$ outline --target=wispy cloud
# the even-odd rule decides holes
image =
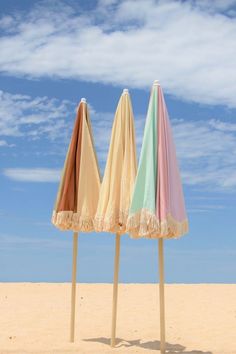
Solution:
[[[32,237],[28,237],[8,234],[0,234],[0,249],[11,249],[11,250],[16,248],[19,249],[19,247],[30,249],[35,249],[40,247],[44,248],[63,249],[70,247],[69,243],[67,241],[61,240],[51,238],[47,238],[37,237],[33,234]]]
[[[68,136],[69,129],[68,126],[68,118],[73,114],[74,106],[71,101],[63,100],[51,99],[47,97],[32,97],[27,95],[13,94],[6,92],[0,90],[0,136],[17,137],[27,137],[32,140],[38,139],[40,137],[45,137],[52,140]],[[0,140],[3,142],[4,145],[4,140]]]
[[[87,12],[74,3],[74,8],[62,2],[40,2],[28,13],[10,13],[0,19],[2,34],[0,41],[1,54],[0,63],[0,70],[11,75],[34,77],[53,77],[68,78],[119,85],[127,85],[138,88],[149,88],[154,78],[159,78],[167,92],[186,100],[214,104],[223,104],[236,107],[236,51],[235,42],[236,24],[233,6],[235,1],[195,1],[164,1],[144,0],[98,1],[94,9]]]
[[[209,212],[213,212],[219,210],[223,210],[227,207],[225,205],[221,205],[215,204],[212,205],[206,204],[202,205],[191,206],[187,208],[189,214],[190,213],[199,213],[203,212],[204,213]]]
[[[231,129],[222,129],[225,123],[220,124],[219,120],[212,120],[198,121],[173,120],[173,125],[178,155],[180,160],[183,179],[185,184],[190,185],[199,185],[206,186],[211,190],[215,188],[227,190],[236,189],[236,136],[235,131],[236,127],[236,123],[229,123]]]
[[[60,178],[60,175],[61,171],[57,169],[41,168],[8,168],[3,170],[3,174],[7,177],[13,180],[24,182],[58,182]]]
[[[236,132],[236,124],[234,123],[227,122],[223,122],[219,120],[213,119],[212,118],[209,122],[210,126],[217,130],[225,132]]]
[[[10,144],[6,141],[4,140],[0,140],[0,147],[13,147],[16,145],[14,144]]]

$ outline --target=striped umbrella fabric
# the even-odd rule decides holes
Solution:
[[[122,234],[126,232],[126,227],[135,178],[136,178],[137,167],[136,152],[135,137],[134,122],[132,106],[128,90],[126,88],[122,94],[118,103],[114,119],[111,136],[109,150],[104,175],[101,186],[97,210],[95,218],[95,229],[100,232],[103,231]]]
[[[75,123],[65,162],[57,197],[52,217],[52,223],[61,230],[68,230],[88,232],[94,230],[94,219],[97,208],[100,188],[100,176],[96,153],[95,151],[88,106],[84,98],[82,99],[78,107]]]
[[[186,213],[181,181],[172,134],[170,122],[161,86],[155,82],[152,88],[146,121],[137,175],[127,224],[128,231],[131,237],[136,238],[144,237],[149,238],[177,238],[188,232],[188,221]]]

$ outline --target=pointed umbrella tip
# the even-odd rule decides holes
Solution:
[[[86,99],[85,98],[81,98],[81,102],[86,103]]]
[[[160,86],[160,84],[158,80],[155,80],[153,84],[155,86]]]
[[[123,94],[128,94],[129,93],[128,89],[123,89]]]

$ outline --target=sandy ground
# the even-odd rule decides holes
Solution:
[[[118,316],[117,325],[117,345],[115,349],[111,349],[109,345],[110,339],[112,284],[78,284],[77,289],[76,330],[75,343],[69,343],[70,303],[70,284],[24,283],[0,283],[0,353],[30,353],[34,354],[41,353],[66,353],[90,353],[94,354],[105,353],[159,353],[159,316],[158,285],[148,284],[119,284]],[[166,353],[205,354],[236,354],[236,285],[215,284],[183,285],[171,285],[165,286],[166,300],[166,334],[167,348]]]

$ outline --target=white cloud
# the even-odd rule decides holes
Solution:
[[[226,208],[225,205],[211,205],[208,204],[204,205],[199,205],[192,207],[191,206],[186,209],[188,209],[188,213],[200,213],[213,212],[219,210],[224,210]]]
[[[224,122],[219,120],[211,119],[209,122],[210,125],[214,128],[218,130],[231,132],[236,132],[236,126],[233,122],[233,124],[229,122]]]
[[[236,123],[229,123],[226,126],[218,120],[212,120],[198,121],[192,121],[174,120],[173,125],[177,151],[181,164],[182,176],[186,185],[199,185],[206,186],[211,189],[236,189],[236,137],[235,133],[236,129]],[[229,126],[232,128],[229,130]]]
[[[0,90],[0,136],[14,138],[17,146],[20,146],[21,140],[16,139],[27,138],[28,142],[31,146],[30,152],[36,153],[32,148],[34,143],[30,140],[39,140],[44,138],[48,139],[47,144],[46,155],[58,153],[57,147],[59,147],[58,140],[63,148],[65,154],[65,148],[69,141],[73,127],[75,116],[76,104],[70,101],[64,100],[61,101],[55,98],[41,97],[32,97],[27,95],[11,94]],[[108,148],[114,113],[106,112],[96,112],[91,105],[89,105],[94,134],[97,137],[95,142],[99,153],[100,161],[104,164]],[[0,147],[12,147],[16,144],[10,144],[5,140],[0,140]],[[53,149],[51,147],[50,142],[54,142]],[[43,152],[38,151],[38,155]]]
[[[10,179],[22,182],[58,182],[60,178],[61,171],[59,169],[41,168],[8,168],[3,170],[3,174]]]
[[[0,63],[0,71],[13,75],[40,77],[55,77],[68,78],[126,86],[148,89],[155,78],[159,79],[167,92],[185,100],[214,104],[224,104],[236,108],[236,49],[235,45],[236,25],[235,19],[228,16],[227,11],[232,11],[233,1],[216,1],[213,6],[211,1],[174,1],[132,0],[120,1],[102,0],[93,11],[78,11],[60,2],[47,2],[37,6],[28,14],[9,14],[0,20],[3,31],[0,41],[1,54]],[[14,30],[11,24],[14,20]]]
[[[0,250],[11,249],[11,251],[14,246],[18,249],[22,247],[23,248],[36,248],[38,249],[40,247],[44,248],[65,249],[69,247],[69,245],[67,241],[57,239],[52,238],[48,238],[36,237],[35,235],[31,237],[19,236],[7,234],[0,234]]]
[[[16,145],[14,144],[10,144],[6,141],[4,140],[0,140],[0,147],[13,147]]]
[[[16,137],[27,136],[35,139],[44,136],[52,140],[67,136],[70,129],[68,129],[68,122],[65,121],[73,114],[72,103],[66,100],[59,101],[57,99],[45,97],[32,97],[27,95],[13,94],[6,92],[0,91],[0,136],[5,136]]]

